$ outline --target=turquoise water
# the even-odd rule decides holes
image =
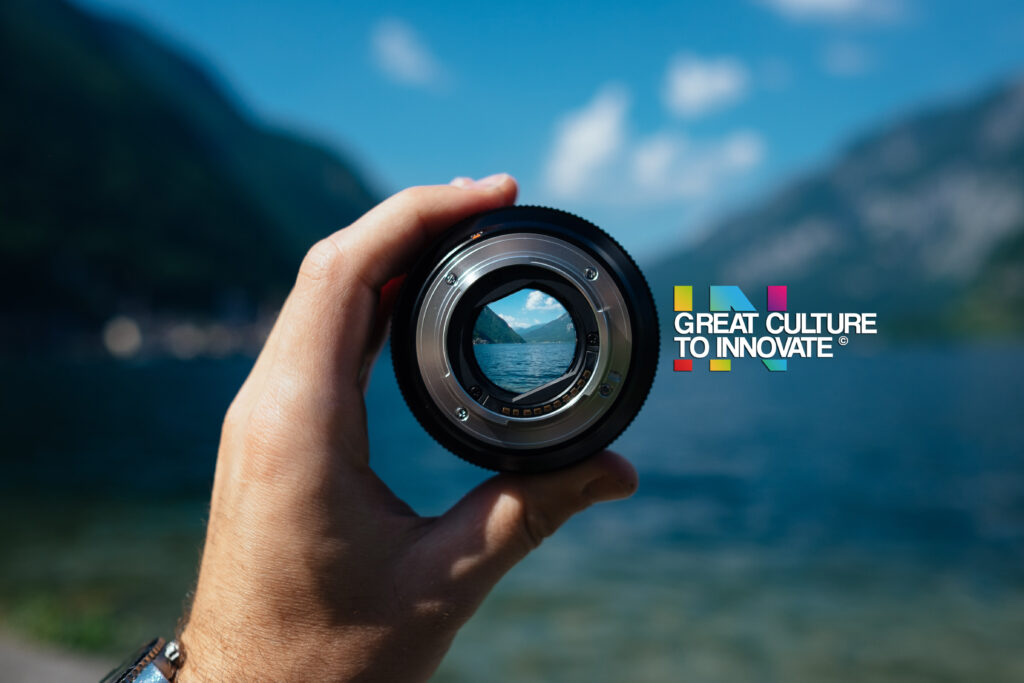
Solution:
[[[759,364],[734,362],[731,373],[662,373],[641,415],[615,446],[635,462],[641,486],[633,500],[598,507],[573,520],[509,575],[461,633],[437,676],[437,681],[825,681],[1024,680],[1024,429],[1021,422],[1024,348],[987,346],[900,349],[830,360],[791,362],[787,373],[768,373]],[[180,363],[5,366],[1,409],[6,440],[0,532],[0,620],[43,637],[93,648],[107,648],[171,629],[194,566],[222,413],[251,363],[238,360]],[[441,512],[487,475],[439,448],[408,415],[386,362],[378,365],[368,396],[373,465],[389,485],[425,515]],[[143,614],[113,628],[104,617]],[[143,509],[134,504],[143,492],[156,501]],[[125,543],[144,551],[125,557]]]
[[[575,343],[563,342],[550,343],[502,344],[477,344],[473,346],[476,359],[484,373],[498,386],[517,393],[525,392],[543,385],[563,375],[568,368],[574,356]]]

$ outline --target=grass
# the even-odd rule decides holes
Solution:
[[[143,492],[137,492],[138,500],[102,500],[67,496],[48,498],[5,496],[0,505],[0,596],[0,621],[6,627],[34,639],[78,651],[121,655],[151,637],[172,635],[195,576],[202,541],[206,503],[198,501],[147,503]]]

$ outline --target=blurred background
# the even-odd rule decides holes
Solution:
[[[635,461],[642,483],[635,497],[576,518],[510,574],[458,637],[436,681],[1024,681],[1024,165],[1024,6],[1012,0],[725,0],[713,3],[379,3],[144,0],[0,0],[0,516],[0,679],[88,680],[154,634],[171,634],[196,570],[222,414],[246,374],[307,247],[400,187],[508,170],[520,180],[523,202],[559,206],[599,223],[638,257],[670,330],[671,284],[739,284],[757,301],[766,284],[788,284],[790,311],[878,311],[880,338],[856,338],[832,360],[793,360],[784,374],[736,361],[731,373],[671,373],[671,338],[663,345],[662,372],[641,416],[615,446]],[[387,483],[423,514],[440,513],[486,475],[434,445],[406,411],[388,362],[382,362],[368,392],[373,464]]]

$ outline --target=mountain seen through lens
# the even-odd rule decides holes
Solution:
[[[535,289],[522,289],[483,308],[476,321],[473,332],[474,355],[481,369],[494,384],[509,391],[522,393],[535,389],[560,377],[567,371],[573,359],[576,343],[576,333],[570,316],[562,304],[554,297]]]

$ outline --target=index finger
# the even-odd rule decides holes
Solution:
[[[325,241],[345,256],[345,266],[350,274],[358,274],[361,280],[377,291],[393,278],[403,273],[414,256],[435,236],[455,223],[476,213],[513,204],[518,190],[515,180],[507,174],[497,174],[473,184],[422,186],[408,188],[390,197],[368,212],[349,227],[327,237]],[[316,268],[318,264],[307,264],[307,269]]]
[[[303,262],[298,279],[275,328],[282,353],[277,356],[300,367],[305,376],[317,375],[357,380],[364,349],[370,341],[380,290],[389,280],[405,271],[414,257],[428,242],[453,224],[476,213],[513,204],[517,190],[516,181],[505,173],[471,185],[420,186],[407,189],[387,199],[348,227],[329,236],[313,247]]]

